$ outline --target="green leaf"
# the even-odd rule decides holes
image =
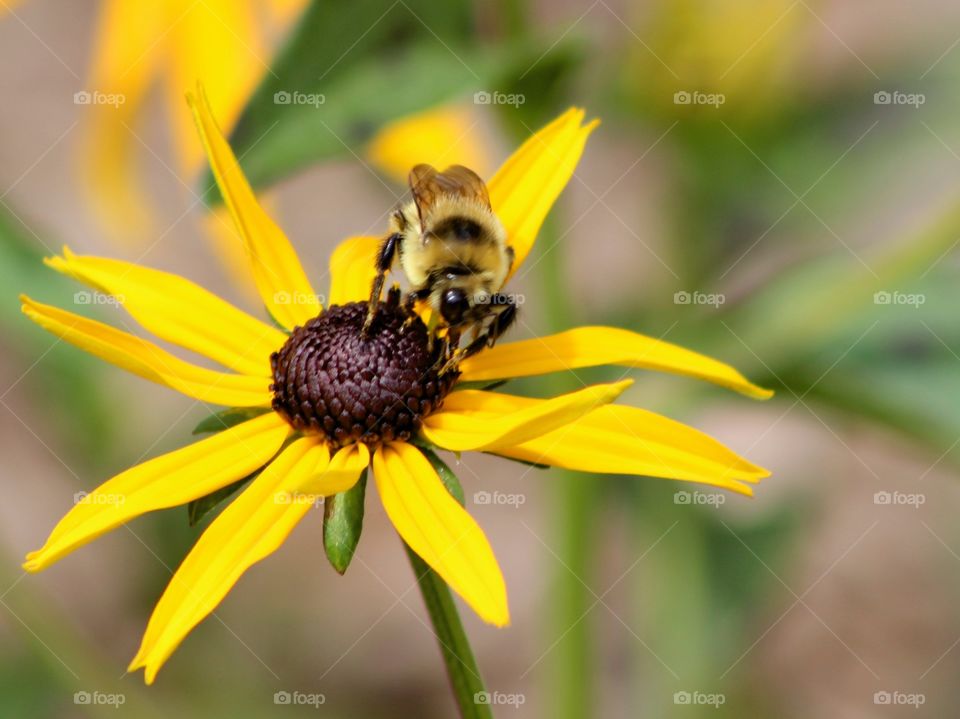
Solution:
[[[203,420],[194,428],[192,434],[196,435],[208,433],[216,433],[230,428],[271,411],[269,408],[256,407],[250,408],[231,408],[214,413]]]
[[[58,339],[34,324],[21,313],[18,296],[23,293],[46,303],[69,307],[82,287],[42,264],[47,247],[58,243],[39,239],[34,231],[7,204],[0,211],[0,326],[11,367],[11,376],[19,378],[8,390],[20,393],[32,393],[38,398],[57,398],[57,410],[45,415],[45,430],[67,446],[66,450],[85,468],[101,471],[110,460],[115,443],[116,404],[99,379],[115,371],[98,360]]]
[[[189,526],[193,527],[201,521],[203,517],[237,492],[254,478],[259,471],[189,503],[187,509]]]
[[[538,104],[541,89],[556,86],[568,63],[558,63],[573,38],[517,39],[502,45],[478,45],[473,4],[461,0],[439,4],[426,0],[408,0],[385,10],[381,3],[357,2],[346,13],[339,2],[314,2],[288,44],[250,100],[229,139],[252,185],[260,187],[321,160],[341,157],[356,158],[381,126],[395,119],[460,98],[469,99],[478,91],[509,91],[509,79],[531,71],[531,80],[542,75],[550,78],[530,89],[530,103]],[[220,201],[209,171],[203,181],[210,202]],[[367,28],[358,38],[357,27]]]
[[[299,93],[324,97],[323,104],[275,104],[271,95],[268,108],[259,109],[253,117],[258,118],[239,125],[231,138],[231,144],[242,162],[245,173],[255,187],[268,184],[320,160],[352,155],[365,145],[380,127],[395,119],[469,94],[470,90],[486,83],[476,77],[489,77],[494,66],[492,58],[474,51],[458,53],[466,66],[441,45],[426,42],[407,49],[399,48],[388,63],[372,60],[355,65],[347,75],[327,79],[321,87]],[[429,78],[429,82],[410,83],[410,78]]]
[[[367,471],[365,469],[358,482],[349,490],[326,498],[324,506],[324,521],[323,530],[324,546],[327,557],[334,569],[341,575],[345,573],[354,555],[362,532]]]
[[[440,4],[427,0],[407,0],[389,7],[371,0],[348,3],[328,0],[315,0],[304,14],[289,42],[273,63],[239,119],[230,141],[255,187],[321,158],[350,155],[384,122],[441,101],[477,80],[471,59],[466,57],[469,37],[475,36],[474,9],[467,0],[453,0]],[[294,96],[323,97],[322,104],[284,103],[277,98]],[[208,172],[203,187],[214,186]],[[429,77],[429,82],[411,80]],[[450,77],[457,79],[451,88]]]

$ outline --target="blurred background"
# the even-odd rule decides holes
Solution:
[[[697,382],[640,372],[627,400],[702,428],[773,472],[751,499],[655,479],[572,476],[482,457],[456,464],[472,511],[492,540],[510,589],[513,625],[498,631],[463,613],[499,717],[943,717],[960,702],[960,527],[953,518],[960,501],[960,326],[956,316],[960,214],[960,8],[944,0],[849,2],[830,0],[693,0],[308,2],[304,0],[0,1],[0,462],[6,498],[0,506],[0,713],[10,717],[210,716],[449,717],[455,713],[438,652],[400,543],[373,497],[356,559],[342,578],[323,555],[320,517],[302,524],[279,553],[252,569],[173,657],[152,688],[125,672],[156,599],[199,532],[180,508],[138,519],[34,577],[18,566],[82,492],[135,463],[185,444],[208,409],[97,361],[45,334],[19,314],[19,292],[111,322],[123,311],[45,268],[40,260],[66,244],[78,252],[115,256],[182,274],[257,312],[235,238],[217,207],[182,95],[202,79],[250,177],[298,250],[318,289],[326,285],[328,253],[346,235],[382,233],[411,164],[464,162],[489,175],[522,139],[573,104],[604,120],[516,282],[527,298],[515,338],[586,324],[616,324],[717,356],[778,393],[762,404]],[[517,393],[566,389],[568,377],[510,384]],[[315,697],[314,705],[278,705],[277,692]],[[124,704],[83,703],[98,692]],[[613,376],[599,370],[580,373],[591,381]],[[484,504],[495,491],[513,501]]]

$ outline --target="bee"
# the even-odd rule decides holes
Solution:
[[[461,165],[454,165],[441,172],[426,163],[412,168],[408,180],[412,199],[395,210],[390,219],[390,234],[383,240],[376,258],[376,276],[372,286],[368,312],[363,331],[368,332],[376,313],[386,275],[397,256],[411,287],[404,302],[411,313],[417,301],[426,300],[433,311],[432,321],[446,329],[445,345],[457,360],[474,354],[485,346],[492,346],[516,319],[517,308],[511,297],[500,293],[514,262],[514,251],[507,243],[506,231],[492,209],[486,184],[475,172]],[[471,337],[464,348],[459,347],[461,338],[469,332]]]

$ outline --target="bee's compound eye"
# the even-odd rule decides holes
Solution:
[[[445,291],[441,303],[440,311],[443,318],[448,324],[456,324],[460,322],[469,307],[468,297],[463,290],[456,288],[452,288]]]

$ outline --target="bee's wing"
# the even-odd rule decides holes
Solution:
[[[426,164],[418,164],[411,170],[408,181],[421,221],[421,225],[438,198],[445,195],[454,195],[479,202],[488,209],[491,208],[489,196],[485,183],[475,172],[461,165],[454,165],[439,173],[433,166]]]

